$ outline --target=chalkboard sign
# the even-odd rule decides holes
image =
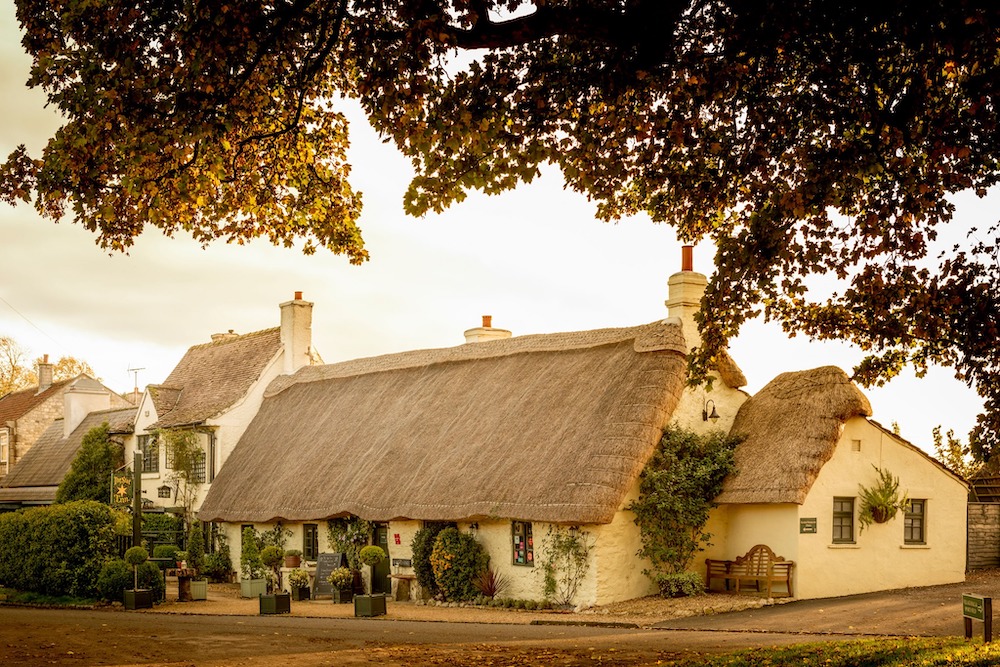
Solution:
[[[333,552],[335,553],[319,553],[317,559],[317,567],[315,577],[313,592],[314,597],[317,595],[333,595],[333,588],[327,579],[333,570],[339,567],[347,565],[345,554]]]

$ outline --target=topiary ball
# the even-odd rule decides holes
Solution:
[[[275,568],[281,563],[284,557],[284,551],[279,547],[271,545],[264,548],[260,554],[261,560],[268,568]]]
[[[361,563],[369,566],[373,566],[385,560],[387,556],[384,550],[380,547],[376,545],[370,545],[361,549],[358,558]]]
[[[137,566],[148,560],[148,551],[141,546],[134,546],[127,550],[124,555],[124,560],[133,566]]]

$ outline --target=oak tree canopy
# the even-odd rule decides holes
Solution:
[[[125,250],[144,226],[241,243],[256,237],[344,254],[354,263],[367,257],[357,225],[362,200],[349,181],[346,120],[336,109],[341,95],[359,100],[374,127],[412,160],[416,173],[402,204],[416,216],[460,202],[469,190],[497,193],[536,178],[543,163],[558,166],[567,187],[590,197],[603,220],[642,212],[675,228],[683,241],[713,240],[718,250],[702,317],[704,346],[692,359],[695,381],[742,323],[762,312],[794,333],[851,340],[872,354],[854,372],[861,383],[883,382],[905,366],[947,365],[984,398],[986,407],[971,441],[983,458],[997,448],[1000,425],[996,228],[975,230],[952,246],[937,237],[953,220],[952,195],[969,190],[983,197],[1000,175],[997,116],[1000,7],[994,0],[864,1],[852,0],[279,0],[16,0],[26,50],[35,59],[29,85],[41,87],[66,120],[40,156],[18,148],[0,169],[0,199],[30,201],[45,217],[69,217],[93,231],[104,248]],[[814,275],[838,277],[840,287],[819,292],[807,282]]]

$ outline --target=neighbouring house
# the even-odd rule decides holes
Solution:
[[[56,419],[63,417],[65,408],[64,393],[76,382],[90,378],[84,374],[69,379],[53,381],[53,367],[46,354],[38,366],[39,385],[12,392],[0,397],[0,482],[29,451],[38,439]],[[101,391],[109,396],[110,404],[105,407],[121,408],[129,407],[131,403],[110,389],[101,385]]]
[[[62,416],[53,420],[19,462],[0,484],[0,510],[11,510],[28,506],[53,504],[58,487],[69,470],[87,432],[107,422],[112,433],[121,438],[130,433],[136,410],[135,406],[111,408],[117,396],[100,383],[86,376],[81,376],[67,383],[61,397],[63,403]]]
[[[244,523],[263,528],[279,521],[293,532],[289,546],[302,547],[307,559],[328,550],[325,519],[355,515],[376,523],[374,540],[388,550],[390,561],[374,576],[373,590],[388,592],[388,576],[410,576],[411,540],[424,521],[453,522],[462,530],[473,530],[491,555],[491,563],[511,582],[505,596],[541,599],[543,582],[537,562],[553,528],[575,526],[593,542],[590,566],[576,602],[595,605],[649,594],[653,589],[635,555],[640,546],[638,531],[626,506],[636,495],[639,475],[671,420],[701,430],[716,426],[702,414],[708,405],[727,429],[746,395],[737,388],[746,381],[733,363],[726,361],[711,392],[685,389],[688,327],[706,278],[689,269],[671,278],[670,319],[636,327],[514,337],[488,322],[467,332],[467,344],[452,348],[415,351],[306,368],[270,383],[259,411],[217,477],[199,511],[201,520],[225,523],[230,543],[238,553]]]
[[[197,508],[245,429],[259,408],[265,387],[277,376],[292,373],[300,367],[321,361],[313,349],[311,337],[312,303],[303,300],[301,292],[296,292],[293,300],[280,304],[280,326],[242,335],[231,332],[212,335],[211,342],[192,346],[162,384],[148,386],[139,404],[133,436],[126,445],[126,460],[132,461],[135,450],[142,454],[142,493],[145,507],[179,507],[183,489],[175,474],[172,455],[160,442],[162,431],[175,430],[195,433],[203,464],[194,471],[198,485],[192,507]]]
[[[828,366],[806,371],[780,374],[741,407],[731,430],[747,436],[735,453],[738,473],[727,478],[709,528],[716,538],[706,557],[730,559],[763,542],[784,558],[794,561],[794,593],[799,598],[829,597],[889,589],[964,581],[968,484],[964,480],[917,447],[873,421],[868,400],[840,368]],[[870,488],[877,484],[879,468],[899,478],[899,492],[910,499],[907,508],[885,523],[860,527],[860,485]]]

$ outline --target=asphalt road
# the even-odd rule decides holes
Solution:
[[[126,612],[0,607],[0,665],[195,665],[199,667],[287,665],[298,667],[375,664],[386,665],[653,665],[662,660],[697,653],[716,653],[757,646],[782,645],[833,638],[820,635],[657,630],[557,625],[538,626],[355,619],[331,619],[283,617],[139,614]]]

